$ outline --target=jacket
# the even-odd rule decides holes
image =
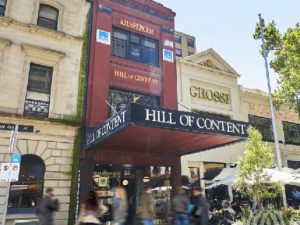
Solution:
[[[58,211],[59,205],[59,203],[57,199],[51,199],[50,197],[46,196],[45,196],[40,203],[37,208],[36,213],[38,216],[40,220],[40,225],[53,225],[53,213],[56,211]]]
[[[142,197],[139,205],[140,211],[141,220],[142,219],[147,219],[154,220],[156,218],[155,211],[155,202],[153,197],[151,193],[144,193]]]
[[[177,213],[181,213],[188,214],[189,212],[187,211],[188,205],[190,202],[186,195],[184,194],[176,194],[173,199],[173,210]]]

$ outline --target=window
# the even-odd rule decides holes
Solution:
[[[39,65],[35,64],[30,64],[29,78],[28,79],[27,93],[25,101],[24,114],[28,114],[48,117],[51,86],[53,68]]]
[[[51,6],[47,5],[40,5],[38,16],[38,18],[37,25],[45,27],[50,29],[57,30],[57,25],[59,10]]]
[[[110,115],[114,115],[117,112],[123,109],[127,104],[131,103],[135,103],[145,105],[154,106],[158,106],[160,105],[159,101],[159,97],[146,95],[130,92],[114,89],[110,89],[110,103],[111,107],[110,111]]]
[[[295,170],[300,168],[300,161],[297,161],[287,160],[288,169],[289,168],[295,169]]]
[[[188,40],[187,38],[187,46],[194,48],[194,39],[189,38]]]
[[[177,35],[175,37],[175,42],[181,44],[181,36]]]
[[[6,4],[6,0],[0,0],[0,16],[4,16],[5,12]]]
[[[16,182],[12,182],[10,188],[8,206],[8,213],[32,213],[36,210],[33,209],[38,205],[41,200],[43,196],[44,177],[45,171],[45,165],[43,161],[40,157],[31,154],[27,154],[22,156],[19,176],[19,180]]]
[[[274,140],[272,126],[272,120],[269,118],[260,117],[252,115],[249,115],[249,123],[251,123],[256,129],[260,131],[262,135],[262,139],[265,141],[269,141],[273,142]]]
[[[288,122],[283,121],[283,126],[285,141],[286,144],[300,144],[300,124],[299,124]]]
[[[177,49],[176,47],[176,56],[181,57],[182,55],[182,50],[181,49]]]
[[[158,41],[144,36],[116,28],[113,28],[113,50],[112,55],[124,58],[138,62],[147,64],[155,66],[159,66],[159,50]]]

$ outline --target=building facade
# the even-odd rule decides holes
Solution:
[[[179,57],[184,57],[192,55],[196,53],[196,38],[193,36],[177,31],[175,33],[175,44],[176,50],[175,48],[176,56]]]
[[[45,188],[53,187],[60,202],[60,210],[55,216],[55,224],[68,224],[69,210],[71,198],[70,194],[72,178],[72,171],[74,144],[80,126],[79,99],[80,78],[79,74],[84,32],[89,3],[81,0],[66,0],[62,1],[48,0],[29,0],[25,1],[5,0],[0,2],[0,87],[0,159],[1,163],[10,162],[11,158],[9,150],[11,130],[17,125],[19,126],[16,145],[14,153],[22,155],[21,160],[19,180],[11,182],[7,206],[7,214],[3,215],[4,209],[8,182],[0,181],[0,220],[7,225],[13,224],[17,220],[36,218],[35,209],[42,197]],[[2,217],[6,217],[5,222]]]
[[[201,113],[206,113],[225,118],[229,118],[243,121],[247,121],[258,129],[262,133],[263,139],[269,143],[273,148],[275,153],[271,116],[268,95],[263,91],[241,87],[238,83],[239,74],[229,65],[212,49],[209,49],[192,56],[177,59],[178,87],[178,97],[179,109]],[[188,155],[182,157],[181,162],[183,175],[188,176],[191,182],[201,179],[201,185],[205,187],[205,180],[210,181],[219,173],[222,168],[235,164],[243,153],[244,149],[245,141],[217,148]],[[276,113],[276,117],[277,129],[279,137],[281,157],[283,166],[290,167],[295,169],[299,168],[300,154],[300,140],[299,136],[300,128],[300,120],[297,112],[287,106],[282,106]]]

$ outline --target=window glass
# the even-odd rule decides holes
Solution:
[[[177,35],[175,37],[175,42],[177,43],[181,43],[181,36]]]
[[[111,108],[110,109],[110,115],[113,115],[124,108],[127,104],[132,103],[142,104],[143,105],[158,106],[160,105],[159,101],[159,97],[155,96],[146,95],[137,93],[114,89],[110,89],[110,95],[109,100],[110,98],[110,104]]]
[[[4,16],[6,3],[6,0],[0,0],[0,16]]]
[[[55,8],[51,6],[47,5],[40,5],[39,11],[38,22],[37,20],[37,25],[45,27],[56,30],[57,29],[57,25],[58,15],[59,11]]]
[[[114,28],[113,33],[113,48],[112,55],[117,56],[124,58],[154,66],[159,66],[159,53],[158,48],[159,46],[158,41],[144,36],[126,31],[121,30],[118,28]]]
[[[187,41],[187,45],[190,47],[194,47],[194,39],[190,39],[190,37]]]
[[[265,141],[274,141],[273,131],[272,128],[272,120],[269,118],[261,117],[257,116],[249,115],[249,123],[250,123],[258,130],[259,130],[262,135],[262,139]]]
[[[53,70],[52,68],[38,65],[35,64],[31,64],[30,67],[29,77],[27,90],[35,92],[44,93],[50,93],[51,89],[52,72]]]
[[[22,156],[19,176],[19,180],[16,182],[12,182],[10,188],[8,206],[8,213],[34,212],[34,208],[38,205],[41,200],[43,196],[43,190],[45,169],[45,165],[42,159],[35,155],[28,154]]]
[[[300,161],[287,160],[287,162],[288,168],[297,169],[299,169],[300,167]]]
[[[290,144],[300,144],[300,124],[299,124],[288,122],[283,121],[283,126],[285,141],[285,143]]]
[[[182,55],[182,50],[181,49],[177,49],[176,47],[176,56],[177,56],[181,57]]]

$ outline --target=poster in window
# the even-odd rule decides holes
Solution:
[[[110,41],[111,43],[110,38],[111,40],[110,36],[110,32],[102,31],[104,30],[97,29],[97,36],[96,38],[97,42],[108,45],[110,45]]]
[[[168,49],[163,49],[163,60],[166,61],[173,63],[174,62],[173,51],[167,50]]]
[[[108,183],[108,177],[99,177],[98,184],[99,187],[107,187]]]

